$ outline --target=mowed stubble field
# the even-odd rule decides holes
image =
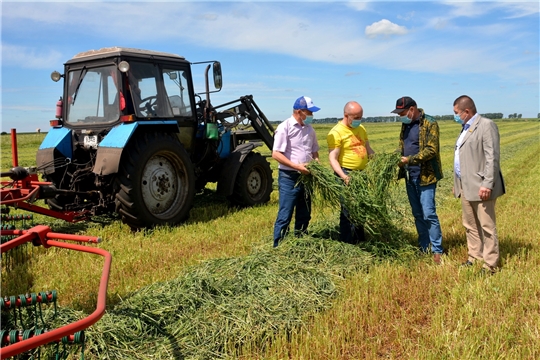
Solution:
[[[274,341],[263,350],[247,347],[243,352],[243,358],[340,359],[383,358],[421,359],[531,359],[540,358],[540,227],[539,223],[540,141],[540,122],[499,120],[497,124],[501,135],[501,164],[508,194],[499,199],[496,207],[503,271],[491,277],[478,276],[478,269],[463,269],[458,266],[466,257],[467,251],[459,201],[451,196],[453,151],[460,126],[450,121],[440,122],[442,159],[445,178],[439,184],[437,192],[438,211],[443,231],[443,244],[447,252],[441,266],[435,266],[429,256],[387,259],[344,280],[343,289],[329,310],[309,316],[303,327],[292,334],[276,334]],[[104,241],[99,246],[111,252],[113,259],[108,295],[108,306],[113,306],[134,291],[152,283],[178,277],[188,267],[209,259],[245,256],[256,247],[272,247],[271,235],[277,209],[278,194],[275,188],[269,204],[254,208],[236,210],[214,196],[210,185],[204,194],[198,195],[189,220],[180,226],[133,233],[117,219],[102,218],[101,223],[87,222],[73,224],[38,216],[36,222],[50,225],[54,231],[101,236]],[[7,274],[2,268],[2,296],[53,288],[58,291],[61,305],[92,312],[102,263],[83,255],[57,250],[35,249],[33,261],[20,265]],[[365,127],[375,152],[391,152],[397,147],[400,125],[395,123],[366,123]],[[19,162],[22,167],[35,165],[35,154],[45,134],[20,134],[19,139]],[[326,136],[332,125],[315,125],[320,145],[321,163],[328,165]],[[11,162],[10,135],[1,137],[1,171],[9,169]],[[338,211],[317,204],[314,208],[312,224],[336,217]],[[414,221],[408,213],[401,225],[411,235],[403,241],[414,243]],[[277,163],[269,158],[275,176],[274,187],[277,183]],[[403,205],[407,209],[404,184],[400,183]],[[269,155],[269,149],[261,149],[262,154]]]

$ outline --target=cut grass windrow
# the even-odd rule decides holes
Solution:
[[[230,356],[247,344],[263,349],[269,344],[277,333],[290,332],[300,327],[309,315],[329,308],[338,291],[340,280],[351,274],[368,268],[374,257],[360,248],[335,241],[306,236],[301,238],[290,237],[278,248],[261,247],[245,257],[212,260],[201,263],[174,280],[152,284],[131,295],[105,314],[103,318],[86,332],[87,339],[86,350],[88,356],[104,359],[149,359],[192,358],[198,359],[223,358]],[[81,312],[64,308],[58,322],[67,323],[84,316]]]

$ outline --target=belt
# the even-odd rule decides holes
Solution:
[[[299,173],[298,171],[294,170],[279,169],[279,171],[285,172],[288,173]]]

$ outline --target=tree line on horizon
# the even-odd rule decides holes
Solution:
[[[363,117],[362,120],[364,122],[399,122],[399,116],[377,116],[375,117]],[[325,118],[315,118],[312,123],[336,123],[342,120],[342,117],[339,118],[335,117],[329,117]],[[504,119],[504,113],[482,113],[481,116],[492,119]],[[453,120],[455,115],[451,115],[430,115],[438,121],[443,120]],[[523,114],[514,113],[508,115],[507,119],[521,119]],[[270,121],[274,124],[279,124],[282,120],[278,121]],[[537,117],[540,119],[540,112]]]
[[[377,117],[370,117],[362,118],[362,122],[395,122],[399,121],[397,116],[379,116]],[[323,124],[326,123],[336,123],[343,118],[331,117],[326,118],[314,119],[313,123]],[[492,119],[504,119],[503,113],[485,113],[479,115]],[[437,121],[442,120],[453,120],[455,115],[432,115]],[[522,119],[522,114],[514,113],[508,115],[507,119]],[[268,122],[275,125],[280,123],[284,120],[276,120]],[[8,132],[2,131],[0,135],[8,135]],[[540,114],[539,112],[537,118],[540,119]],[[36,130],[37,134],[41,131]]]

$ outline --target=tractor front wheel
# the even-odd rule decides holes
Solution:
[[[251,152],[244,160],[240,168],[236,178],[233,195],[229,199],[235,204],[245,206],[252,206],[265,203],[269,201],[272,190],[272,185],[273,181],[271,168],[267,160],[260,153]]]
[[[116,196],[116,212],[120,214],[124,222],[133,228],[152,227],[158,225],[175,225],[186,219],[193,204],[195,192],[195,178],[193,166],[186,151],[174,135],[159,133],[146,133],[133,139],[123,153],[118,176],[119,190]]]

